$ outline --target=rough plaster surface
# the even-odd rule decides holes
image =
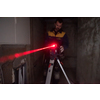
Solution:
[[[99,47],[100,43],[100,18],[78,18],[78,32],[77,47],[77,77],[79,81],[79,83],[100,83],[100,73],[99,75],[100,71],[100,66],[99,62],[100,56],[99,58],[100,54],[99,56],[100,46]]]

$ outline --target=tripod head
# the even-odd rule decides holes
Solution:
[[[52,48],[50,48],[50,57],[51,59],[57,57],[58,54],[57,49],[58,49],[57,44],[53,44],[54,47]]]
[[[49,41],[46,41],[46,45],[49,46],[49,45],[53,45],[48,51],[48,52],[50,55],[50,57],[54,56],[52,57],[57,57],[58,54],[61,54],[60,49],[61,44],[62,46],[62,42],[59,38],[55,37],[57,38],[53,37],[51,37],[47,40]],[[53,48],[53,46],[54,46],[54,47]]]

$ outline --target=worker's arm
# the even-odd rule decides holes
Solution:
[[[68,38],[66,34],[65,34],[62,40],[62,46],[60,46],[60,51],[61,53],[64,52],[65,49],[68,48],[69,44]]]

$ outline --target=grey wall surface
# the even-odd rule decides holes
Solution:
[[[25,58],[26,60],[27,65],[26,68],[26,79],[28,84],[29,82],[29,76],[30,78],[29,74],[30,64],[30,58],[29,60],[30,56],[31,55],[25,55],[27,56],[23,56],[12,60],[9,60],[3,63],[0,63],[1,67],[3,72],[4,84],[12,84],[12,69],[18,67],[16,66],[20,65],[22,59]],[[7,44],[5,45],[1,45],[0,48],[0,57],[10,55],[12,55],[19,52],[23,52],[29,50],[30,48],[29,49],[30,45],[11,45]]]
[[[44,28],[43,19],[41,18],[37,18],[33,17],[32,19],[31,17],[31,23],[32,21],[31,26],[32,30],[31,31],[31,49],[35,49],[42,48],[44,43]],[[41,73],[43,69],[42,62],[43,57],[42,54],[43,56],[43,51],[38,51],[40,52],[36,52],[32,54],[31,55],[31,63],[32,61],[31,70],[31,74],[32,78],[31,76],[32,79],[30,80],[33,80],[33,84],[35,82],[36,83],[41,76]]]
[[[30,18],[26,17],[28,18],[23,17],[25,18],[21,17],[16,17],[18,18],[14,17],[0,17],[0,44],[30,44]]]
[[[30,18],[26,17],[20,18],[22,17],[18,17],[17,19],[16,17],[16,32],[15,36],[16,34],[15,39],[16,39],[15,42],[17,44],[30,44]]]
[[[14,44],[15,42],[15,27],[14,18],[0,18],[0,44]]]
[[[77,78],[80,84],[81,83],[100,83],[100,18],[78,18],[78,31],[77,46]]]
[[[30,18],[26,17],[28,18],[24,17],[0,17],[0,52],[1,50],[0,54],[0,57],[5,56],[11,55],[16,53],[28,51],[30,50]],[[4,83],[7,84],[11,84],[12,82],[12,68],[14,67],[13,64],[13,59],[12,61],[8,61],[3,63],[2,66],[3,71],[4,75]],[[30,55],[26,55],[26,56],[23,57],[26,58],[27,58],[27,83],[30,83],[29,78],[30,80]],[[21,61],[22,58],[16,58],[18,59],[14,59],[17,61]],[[19,64],[18,62],[17,64]],[[16,64],[15,66],[17,66]]]
[[[37,49],[43,47],[44,36],[43,31],[44,28],[43,23],[43,19],[41,18],[32,18],[31,22],[30,20],[31,18],[26,17],[28,18],[16,17],[18,18],[11,17],[7,18],[2,17],[1,19],[0,17],[0,48],[1,46],[0,51],[1,51],[0,56],[4,56],[14,54],[20,52],[28,51],[30,50]],[[38,58],[44,53],[41,51],[33,54],[27,55],[26,54],[27,62],[27,83],[32,83],[36,82],[39,77],[40,77],[39,75],[42,69],[43,69],[41,65],[43,57],[42,58]],[[3,72],[4,70],[5,83],[11,83],[12,80],[11,75],[12,74],[11,70],[13,66],[12,62],[11,60],[11,65],[4,67]],[[18,59],[17,57],[16,62],[20,61],[19,57]],[[34,63],[36,62],[37,59],[38,61],[38,63]],[[9,64],[9,62],[5,62],[8,64]],[[8,71],[8,72],[5,71],[9,70]],[[8,75],[9,79],[7,77]],[[31,34],[30,32],[31,30]],[[23,48],[24,46],[24,50]]]

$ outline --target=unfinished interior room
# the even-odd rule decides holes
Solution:
[[[0,17],[0,84],[100,84],[100,18],[98,17]]]

